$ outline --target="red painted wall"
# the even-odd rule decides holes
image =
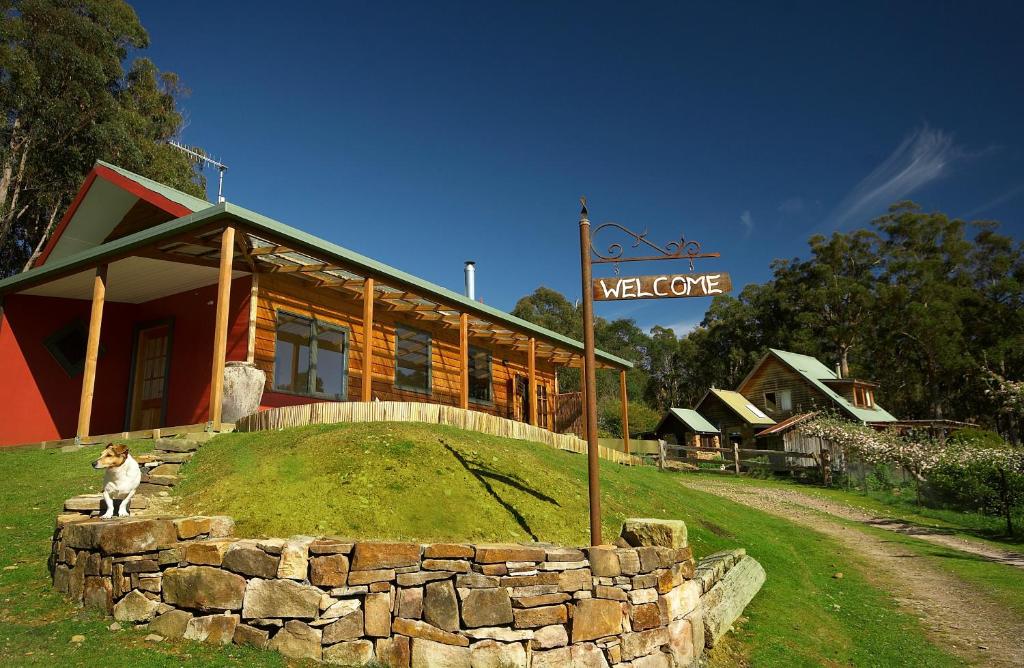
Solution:
[[[166,427],[207,421],[216,292],[215,285],[136,305],[108,302],[105,306],[100,341],[102,354],[98,362],[91,430],[92,434],[115,433],[124,429],[135,326],[172,317],[174,321]],[[83,300],[15,295],[7,296],[0,326],[0,446],[74,437],[76,431],[82,376],[69,377],[43,345],[44,338],[76,319],[89,323],[90,302]],[[246,355],[250,277],[234,279],[229,311],[228,360],[244,360]]]

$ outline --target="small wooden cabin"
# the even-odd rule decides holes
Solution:
[[[226,361],[249,361],[265,371],[267,378],[261,408],[325,401],[413,401],[459,406],[552,429],[559,367],[581,366],[582,343],[226,201],[215,205],[101,161],[92,170],[32,270],[0,281],[0,423],[0,446],[74,437],[83,442],[91,435],[205,423],[211,430],[220,430],[224,370]],[[597,366],[625,373],[630,362],[598,350]]]
[[[670,408],[659,422],[654,431],[656,438],[670,444],[696,448],[708,448],[707,452],[695,454],[699,458],[716,458],[720,454],[712,449],[720,447],[720,431],[694,409]]]
[[[729,447],[736,442],[743,448],[754,448],[754,437],[761,430],[774,424],[774,420],[766,415],[745,397],[737,392],[712,388],[704,396],[694,409],[719,431],[722,447]]]

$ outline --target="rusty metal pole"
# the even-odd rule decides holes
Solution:
[[[585,198],[581,198],[580,229],[581,263],[583,302],[584,363],[583,374],[584,378],[585,432],[588,445],[588,480],[591,544],[595,546],[602,544],[601,533],[600,486],[599,475],[597,411],[594,322],[593,309],[590,224]]]

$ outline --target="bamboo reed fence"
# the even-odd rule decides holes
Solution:
[[[268,409],[240,419],[235,425],[236,432],[266,431],[315,424],[374,422],[416,422],[446,425],[496,436],[538,442],[559,449],[583,454],[587,453],[587,443],[573,434],[558,434],[539,427],[481,412],[443,405],[412,402],[375,401],[371,402],[323,402]],[[624,465],[642,465],[642,458],[599,445],[598,453],[601,458]]]

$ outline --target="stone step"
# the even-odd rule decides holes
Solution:
[[[154,485],[165,486],[173,486],[178,482],[179,478],[177,475],[159,475],[143,474],[142,478],[142,482]]]
[[[155,451],[160,452],[167,452],[182,453],[193,452],[199,448],[200,442],[192,439],[174,438],[159,438],[155,444]]]
[[[137,489],[136,499],[137,498],[148,496],[168,495],[171,489],[169,486],[149,484],[144,482]]]
[[[104,511],[102,494],[84,494],[67,499],[64,504],[64,509],[68,511],[83,512]],[[148,500],[144,498],[136,496],[131,503],[131,508],[135,510],[141,510],[147,508],[149,504]]]

